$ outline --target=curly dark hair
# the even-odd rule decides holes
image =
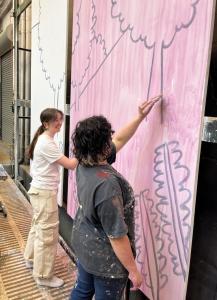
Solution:
[[[114,132],[112,129],[111,125],[105,117],[100,115],[101,116],[93,116],[83,120],[77,123],[76,127],[72,135],[72,139],[74,147],[73,152],[76,157],[80,163],[93,165],[98,163],[99,157],[106,159],[110,153],[111,149],[111,136]]]

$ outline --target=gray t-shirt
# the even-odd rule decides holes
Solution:
[[[80,262],[87,272],[99,276],[119,278],[127,276],[127,271],[116,256],[112,248],[109,238],[118,238],[128,234],[129,228],[134,221],[129,219],[129,214],[133,219],[133,213],[127,213],[127,218],[125,218],[125,207],[129,207],[128,203],[123,203],[122,191],[117,177],[109,172],[110,166],[108,165],[89,167],[78,165],[76,174],[77,184],[77,191],[79,203],[79,207],[73,225],[72,242],[74,251]]]

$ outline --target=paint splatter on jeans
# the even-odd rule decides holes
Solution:
[[[78,276],[77,281],[74,288],[71,293],[70,300],[91,300],[94,294],[95,296],[95,300],[121,300],[123,292],[127,282],[127,278],[108,278],[96,276],[85,271],[81,264],[78,262]]]

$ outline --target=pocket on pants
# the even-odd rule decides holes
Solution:
[[[27,191],[28,195],[32,196],[35,195],[39,195],[39,191],[33,187],[30,187],[29,191],[28,192]]]
[[[58,211],[57,198],[57,191],[49,191],[47,197],[46,205],[46,209],[47,213],[53,213]]]
[[[41,240],[45,246],[52,245],[54,245],[58,243],[58,225],[56,224],[47,224],[49,225],[44,224],[40,224],[37,231],[38,233],[39,240]]]
[[[39,196],[39,192],[36,188],[32,187],[31,187],[28,192],[28,194],[30,198],[30,202],[33,208],[34,215],[40,211],[39,202],[38,200]]]

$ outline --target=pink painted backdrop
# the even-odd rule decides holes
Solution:
[[[141,100],[162,93],[164,98],[154,109],[138,130],[133,138],[117,156],[115,168],[125,176],[134,188],[136,199],[135,215],[136,233],[137,262],[144,279],[141,289],[149,298],[155,300],[184,299],[186,290],[190,255],[196,188],[198,159],[200,146],[200,137],[209,49],[213,4],[214,0],[186,0],[182,1],[172,0],[133,1],[119,0],[74,0],[72,59],[71,106],[71,133],[77,121],[92,115],[103,114],[110,120],[116,131],[133,117]],[[77,208],[75,176],[74,172],[69,172],[68,212],[73,218]]]

